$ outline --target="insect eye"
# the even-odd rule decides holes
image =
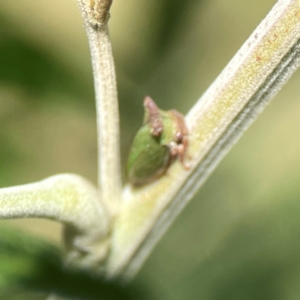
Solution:
[[[176,135],[176,140],[178,144],[181,144],[183,141],[183,134],[181,132],[177,132]]]

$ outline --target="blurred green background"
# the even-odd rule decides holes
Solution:
[[[300,200],[300,139],[296,138],[300,127],[300,103],[298,99],[300,75],[298,71],[224,160],[162,239],[132,284],[132,288],[141,288],[146,299],[194,299],[217,300],[279,299],[292,300],[300,299]],[[96,132],[93,87],[88,47],[80,15],[75,0],[21,0],[15,1],[1,0],[0,8],[0,186],[4,187],[36,181],[57,173],[68,172],[79,173],[96,183]],[[175,108],[184,113],[188,111],[228,62],[276,1],[206,0],[154,0],[150,1],[132,0],[121,1],[115,0],[111,12],[110,30],[117,71],[121,116],[122,158],[126,158],[134,134],[142,120],[142,99],[149,94],[163,109]],[[4,226],[18,226],[30,233],[59,243],[61,226],[51,221],[34,220],[0,221]]]

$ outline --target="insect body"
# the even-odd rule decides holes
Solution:
[[[145,112],[143,124],[135,136],[130,152],[126,168],[127,177],[129,181],[133,186],[138,187],[151,182],[163,175],[174,160],[178,157],[186,170],[189,167],[183,163],[186,156],[188,144],[188,131],[184,121],[184,117],[180,113],[175,110],[165,111],[159,109],[153,100],[149,97],[145,97],[144,102],[144,106]]]

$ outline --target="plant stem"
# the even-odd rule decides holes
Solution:
[[[125,202],[122,212],[115,225],[112,243],[112,253],[110,259],[109,272],[112,277],[121,276],[130,279],[135,275],[159,239],[198,189],[202,185],[219,162],[232,147],[245,130],[263,109],[271,98],[277,93],[299,65],[300,11],[300,0],[280,0],[274,7],[207,91],[192,109],[186,118],[190,133],[190,142],[189,153],[192,158],[190,171],[185,171],[179,163],[174,164],[168,171],[168,176],[163,177],[155,183],[139,190],[127,187],[124,194]]]
[[[25,218],[45,218],[61,222],[65,225],[64,238],[64,242],[67,249],[66,263],[84,268],[100,268],[105,258],[109,248],[107,240],[110,233],[110,218],[101,203],[97,189],[84,179],[79,176],[71,174],[61,174],[46,179],[39,182],[18,186],[5,188],[0,188],[0,219]]]
[[[95,88],[97,117],[98,139],[98,179],[100,192],[104,201],[112,215],[116,214],[120,206],[121,192],[120,142],[119,141],[119,116],[117,90],[115,70],[107,23],[109,15],[109,10],[112,0],[78,0],[82,13],[90,47],[91,54]]]

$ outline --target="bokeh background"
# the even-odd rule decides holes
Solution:
[[[300,298],[300,167],[300,141],[298,134],[300,128],[299,71],[294,76],[241,139],[182,213],[155,249],[131,286],[142,290],[146,299],[191,299],[220,300],[275,299],[295,300]],[[1,0],[0,8],[0,188],[36,181],[57,173],[68,172],[78,173],[96,183],[96,132],[93,87],[88,47],[80,15],[75,0],[21,0],[15,1]],[[117,72],[120,104],[122,152],[124,162],[134,134],[142,122],[142,100],[145,95],[151,95],[162,109],[175,108],[184,113],[188,111],[220,72],[274,4],[276,0],[252,1],[230,0],[163,0],[115,0],[111,12],[110,29]],[[25,231],[58,244],[60,240],[60,225],[51,221],[31,220],[0,221],[2,226],[20,227]]]

